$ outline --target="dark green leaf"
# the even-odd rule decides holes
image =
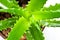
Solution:
[[[34,39],[35,40],[44,40],[43,34],[42,33],[41,28],[38,27],[40,26],[36,25],[38,24],[32,23],[30,29],[30,33],[31,31],[32,36]]]

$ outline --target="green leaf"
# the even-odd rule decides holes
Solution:
[[[11,8],[9,9],[0,9],[0,12],[7,12],[13,15],[22,16],[23,14],[23,13],[22,9]]]
[[[55,20],[51,19],[46,19],[48,20],[40,20],[39,24],[40,24],[47,27],[60,27],[60,21]]]
[[[0,12],[7,12],[13,15],[18,16],[23,16],[28,19],[30,16],[31,18],[31,14],[28,12],[20,8],[19,9],[13,8],[9,8],[11,9],[0,9]]]
[[[58,11],[39,11],[31,13],[33,14],[35,20],[40,20],[51,19],[56,18],[60,18],[60,12]]]
[[[39,10],[42,8],[43,8],[43,7],[47,0],[30,0],[30,2],[27,7],[28,12],[29,11],[33,11],[31,12]]]
[[[60,24],[56,23],[49,23],[49,24],[45,26],[49,27],[60,27]]]
[[[25,31],[29,28],[30,24],[24,17],[21,17],[16,23],[14,26],[14,27],[10,33],[7,39],[8,40],[20,40],[21,37]]]
[[[48,20],[46,21],[48,24],[48,26],[56,27],[60,27],[60,21],[54,20]]]
[[[32,36],[34,39],[35,40],[44,40],[43,34],[42,33],[41,28],[38,27],[40,26],[36,25],[38,24],[32,23],[30,29],[30,33],[31,31]]]
[[[33,40],[33,38],[29,30],[26,31],[26,36],[27,40]]]
[[[19,8],[19,6],[13,3],[15,2],[8,0],[6,0],[2,1],[4,0],[0,0],[0,4],[1,3],[5,6],[9,8]]]
[[[0,21],[0,30],[2,30],[13,26],[16,21],[17,19],[18,21],[18,17],[14,17],[12,18],[11,18],[3,20]]]
[[[10,0],[8,1],[13,1],[14,4],[18,5],[18,2],[15,0]]]
[[[46,11],[55,10],[60,10],[60,4],[55,4],[57,5],[52,6],[54,5],[50,5],[50,7],[46,8],[48,7],[45,7],[41,10],[48,10]]]
[[[52,20],[48,20],[45,22],[52,23],[60,24],[60,21],[53,20],[51,21]]]

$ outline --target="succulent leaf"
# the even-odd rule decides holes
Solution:
[[[43,20],[56,18],[60,18],[60,12],[58,11],[39,11],[31,13],[33,14],[35,20]]]
[[[19,40],[25,31],[28,30],[28,29],[30,25],[30,23],[23,17],[21,17],[16,23],[13,28],[8,37],[7,40]]]
[[[36,11],[37,11],[41,9],[41,7],[42,9],[47,0],[30,0],[30,2],[27,7],[26,9],[29,11],[33,11],[31,12]]]
[[[0,31],[8,28],[13,26],[14,24],[14,22],[15,24],[17,19],[18,21],[18,17],[14,17],[12,18],[11,18],[3,20],[0,21]]]

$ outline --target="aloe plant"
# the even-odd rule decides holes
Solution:
[[[29,40],[44,40],[44,37],[41,29],[41,25],[43,25],[47,22],[49,24],[44,26],[48,26],[52,24],[50,23],[55,24],[53,23],[58,24],[60,24],[60,21],[53,20],[53,19],[58,18],[60,18],[60,4],[56,4],[55,6],[50,6],[49,8],[45,7],[44,8],[44,4],[45,4],[47,0],[30,0],[29,2],[24,9],[18,5],[17,1],[15,0],[0,0],[0,3],[4,5],[4,6],[8,8],[6,9],[5,9],[2,7],[1,6],[0,12],[7,12],[11,14],[11,15],[15,15],[11,17],[13,18],[11,18],[5,19],[0,21],[0,31],[4,29],[6,29],[10,27],[11,28],[13,28],[12,29],[8,36],[7,40],[20,40],[21,36],[25,33],[26,33],[26,39]],[[51,21],[52,20],[54,21]],[[37,24],[37,22],[38,22],[38,23]],[[13,27],[11,27],[11,26],[12,26]]]

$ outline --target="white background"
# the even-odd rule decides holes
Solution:
[[[55,28],[51,27],[47,28],[49,27],[46,27],[43,32],[44,34],[45,40],[60,40],[60,28],[58,27]],[[53,5],[57,4],[55,3],[60,3],[60,0],[48,0],[45,6],[48,7],[49,7],[50,4]],[[0,6],[4,7],[4,9],[8,8],[6,7],[1,4],[0,5]],[[1,37],[0,35],[0,40],[5,40]]]
[[[48,27],[50,28],[46,27],[43,32],[45,37],[45,40],[60,40],[60,28],[58,27],[52,28],[54,27]],[[45,6],[48,7],[51,5],[55,5],[56,3],[60,4],[60,0],[48,0]]]

